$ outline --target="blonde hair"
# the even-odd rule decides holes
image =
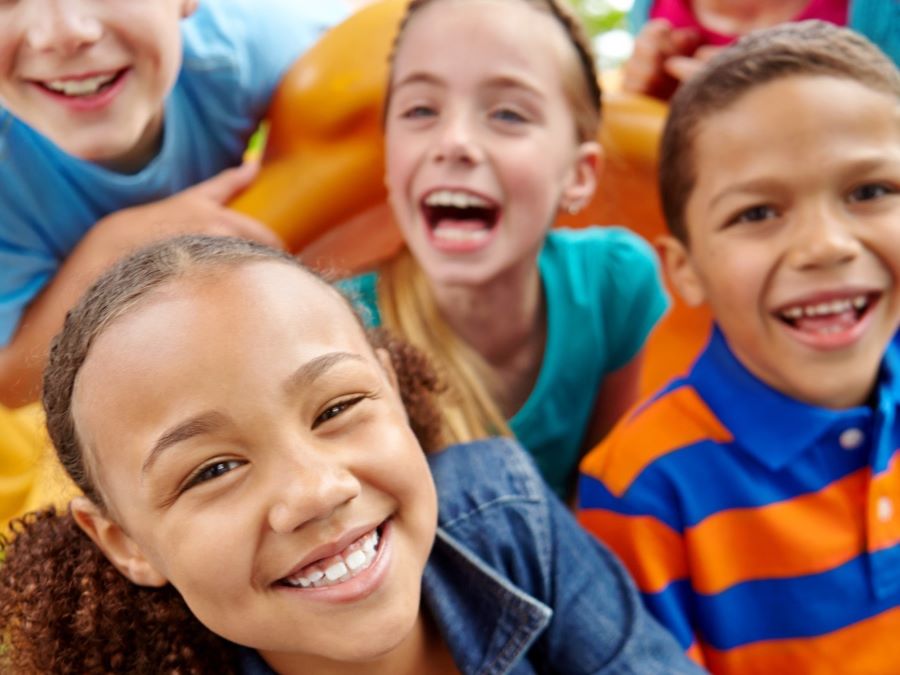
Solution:
[[[404,250],[380,269],[377,297],[382,320],[387,328],[430,356],[447,387],[441,399],[446,434],[451,442],[463,442],[492,435],[513,435],[493,393],[499,390],[499,383],[487,361],[475,350],[459,339],[441,315],[424,273],[408,250]],[[590,42],[579,20],[564,2],[556,0],[521,0],[535,9],[553,17],[563,29],[572,45],[574,57],[562,75],[563,88],[571,106],[578,143],[594,140],[599,126],[602,96]],[[411,0],[398,30],[390,60],[392,82],[395,56],[407,28],[415,14],[438,0]],[[390,84],[384,109],[386,115],[390,104]]]

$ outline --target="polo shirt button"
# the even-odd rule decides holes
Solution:
[[[859,428],[848,428],[841,433],[839,437],[839,443],[842,448],[846,450],[852,450],[857,448],[864,442],[864,434]]]
[[[889,497],[883,496],[878,499],[876,507],[877,518],[882,522],[887,522],[893,517],[894,509],[892,501]]]

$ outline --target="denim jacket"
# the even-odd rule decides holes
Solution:
[[[539,673],[626,675],[670,675],[701,672],[645,610],[630,578],[608,550],[583,530],[543,482],[529,457],[514,440],[493,439],[453,446],[428,458],[439,495],[439,520],[436,540],[423,576],[423,597],[459,668],[464,675],[523,675]],[[269,675],[273,672],[254,651],[244,650],[241,655],[243,672],[248,675]]]

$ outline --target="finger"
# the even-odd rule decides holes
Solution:
[[[227,169],[212,177],[188,189],[192,194],[201,196],[220,204],[225,204],[250,185],[259,172],[259,162],[245,162],[239,166]]]
[[[675,56],[667,59],[664,64],[665,71],[671,76],[682,82],[686,81],[693,77],[705,67],[704,62],[692,57]]]
[[[721,46],[709,45],[704,45],[696,50],[693,56],[698,60],[704,63],[707,63],[725,48]]]
[[[686,27],[673,30],[670,35],[671,55],[692,56],[700,47],[702,37],[699,31],[691,27]]]

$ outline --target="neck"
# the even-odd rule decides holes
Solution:
[[[511,417],[526,399],[532,388],[541,364],[546,334],[545,305],[539,271],[535,259],[530,259],[505,273],[479,286],[444,286],[432,284],[431,288],[442,315],[455,334],[479,354],[491,369],[496,378],[494,395],[504,415]]]
[[[755,29],[765,27],[792,20],[809,4],[811,0],[692,0],[692,9],[699,22],[708,29],[726,35],[741,35]]]

